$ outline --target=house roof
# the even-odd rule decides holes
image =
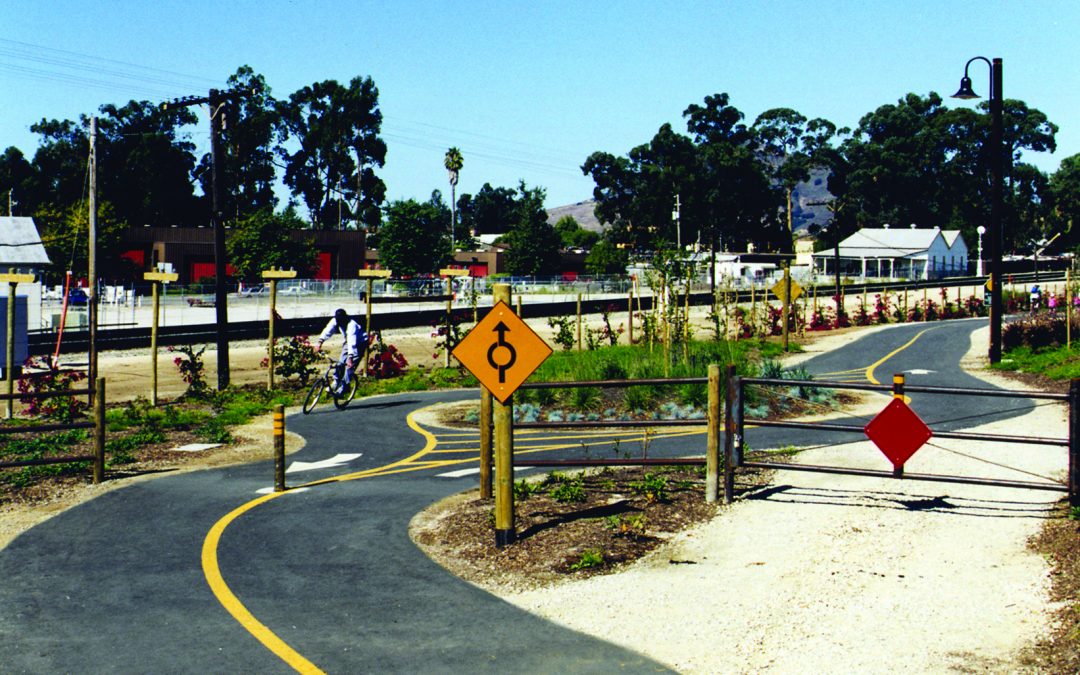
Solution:
[[[947,247],[951,248],[959,237],[960,232],[956,230],[943,231],[938,229],[884,228],[864,228],[840,242],[841,256],[852,258],[901,258],[925,254],[938,237],[942,238]],[[814,254],[818,256],[831,255],[831,252],[822,251]]]
[[[28,217],[0,217],[0,265],[13,267],[24,266],[41,267],[51,263],[32,218]]]

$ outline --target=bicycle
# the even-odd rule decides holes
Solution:
[[[324,358],[331,362],[325,373],[314,381],[304,401],[302,409],[304,414],[310,413],[318,404],[325,394],[330,395],[336,408],[343,409],[347,407],[356,394],[358,386],[358,378],[355,373],[349,378],[348,383],[342,386],[334,386],[335,381],[340,382],[344,377],[345,364],[341,364],[328,355],[324,354]]]

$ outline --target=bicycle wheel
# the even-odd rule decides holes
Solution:
[[[354,376],[350,378],[348,383],[340,393],[335,393],[334,398],[334,405],[339,409],[345,409],[354,397],[358,387],[357,378]]]
[[[328,388],[326,376],[321,376],[313,382],[303,404],[302,410],[304,414],[310,413],[316,406],[319,402],[323,394]]]

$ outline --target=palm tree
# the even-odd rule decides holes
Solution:
[[[459,149],[455,147],[450,147],[446,153],[444,160],[444,165],[449,174],[449,181],[451,188],[451,248],[451,254],[453,254],[455,247],[456,215],[456,186],[458,182],[458,175],[463,165],[463,158]]]

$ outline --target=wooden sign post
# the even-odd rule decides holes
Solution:
[[[450,367],[450,358],[452,349],[455,345],[450,344],[452,316],[453,291],[452,280],[453,277],[469,277],[469,270],[465,269],[451,268],[444,268],[439,270],[440,276],[444,277],[446,285],[447,300],[446,309],[446,338],[447,342],[445,352],[445,367]]]
[[[372,302],[373,286],[374,279],[379,278],[386,279],[390,277],[392,273],[390,269],[360,269],[358,272],[358,277],[366,280],[365,307],[365,314],[366,318],[365,327],[365,332],[370,335],[371,329]],[[365,374],[368,372],[369,356],[367,349],[364,350],[363,371]]]
[[[275,368],[274,357],[276,301],[277,280],[294,278],[298,275],[295,270],[282,270],[271,268],[262,272],[261,276],[264,280],[268,280],[270,285],[270,309],[268,327],[268,390],[272,390],[274,386],[274,372]]]
[[[146,272],[143,276],[144,280],[152,281],[152,313],[151,348],[151,392],[150,399],[152,407],[157,405],[158,376],[157,359],[158,355],[157,340],[160,307],[159,292],[160,284],[178,281],[178,273],[160,272]]]

